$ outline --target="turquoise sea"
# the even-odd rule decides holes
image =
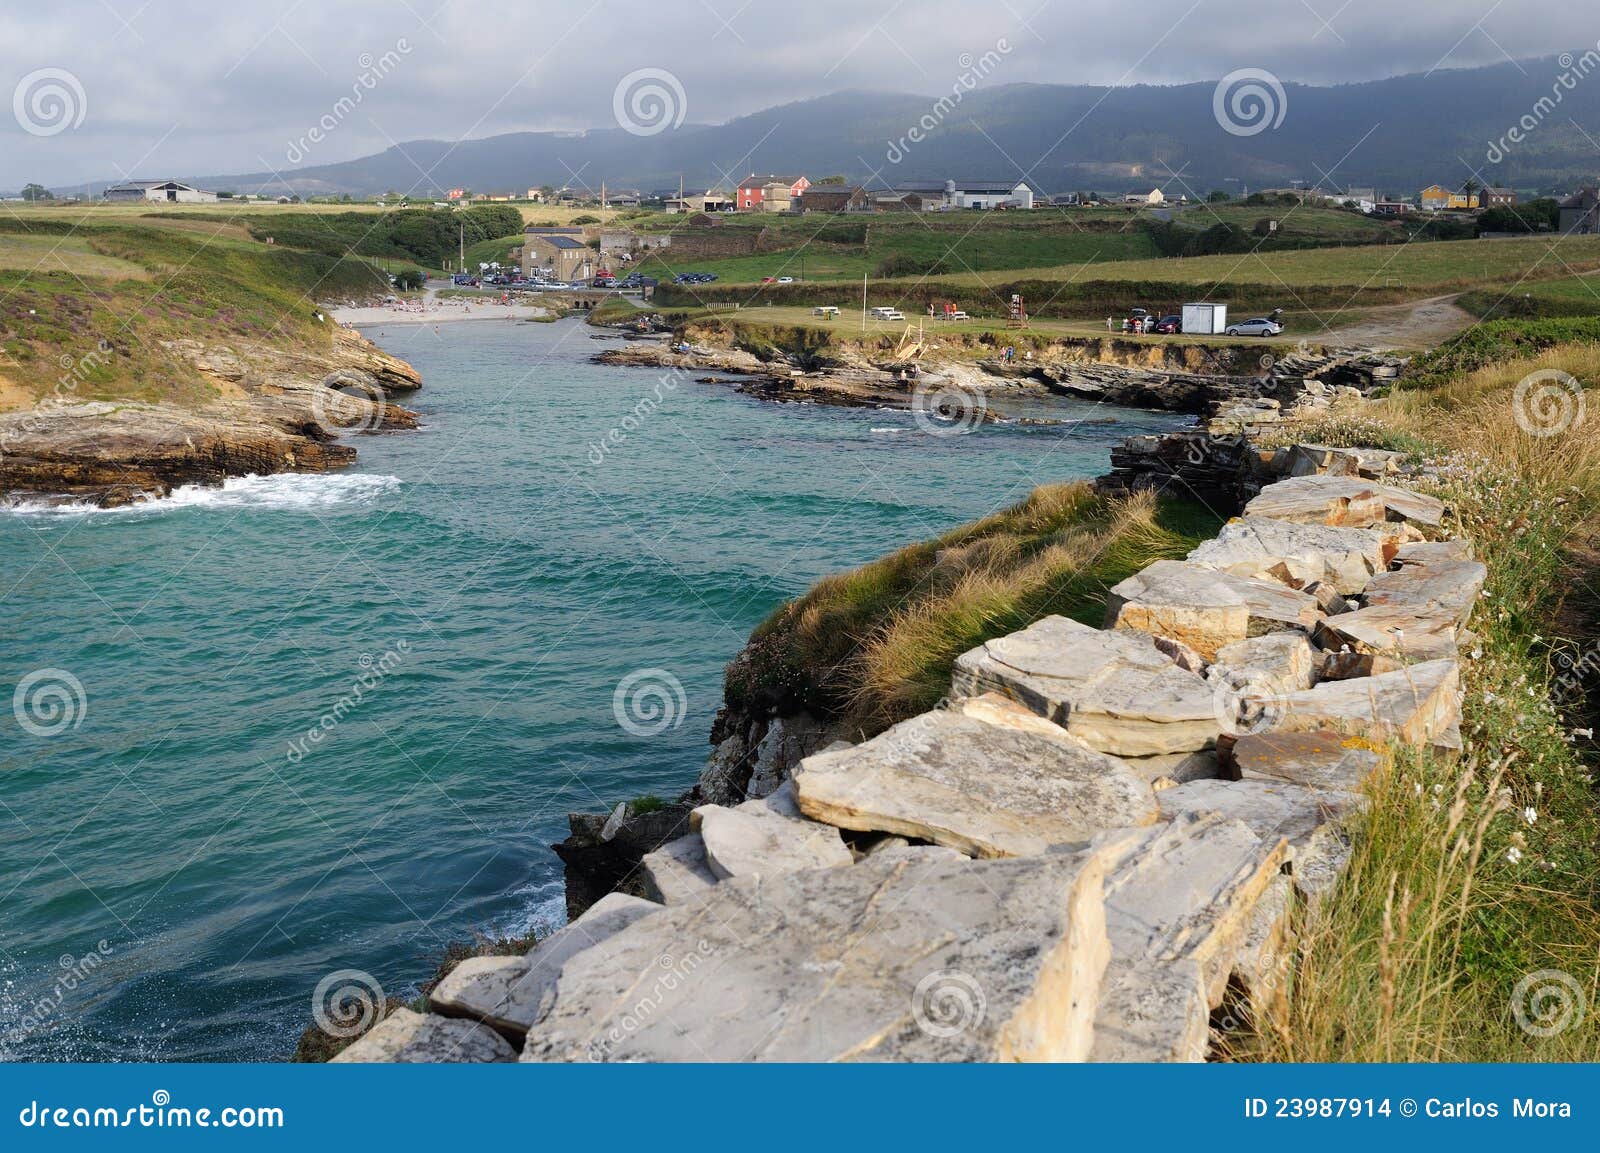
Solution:
[[[360,464],[342,475],[246,478],[128,511],[16,509],[0,513],[0,1058],[93,1060],[283,1059],[310,1018],[312,991],[329,973],[361,969],[393,996],[410,997],[450,942],[561,921],[560,867],[548,844],[565,834],[565,816],[642,794],[677,795],[699,772],[726,665],[760,618],[819,578],[1021,499],[1034,485],[1104,472],[1109,447],[1130,432],[1173,428],[1181,419],[1062,400],[1031,412],[1113,423],[984,425],[964,436],[929,436],[905,413],[760,403],[723,386],[587,362],[603,345],[585,325],[487,322],[375,328],[368,335],[424,373],[423,431],[359,438]]]

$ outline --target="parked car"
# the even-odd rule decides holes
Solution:
[[[790,284],[794,283],[794,278],[790,276],[781,276],[777,278],[777,283],[782,284]]]
[[[1265,318],[1254,318],[1241,323],[1230,325],[1225,328],[1225,335],[1232,336],[1274,336],[1280,334],[1283,330],[1282,325],[1272,320]]]
[[[1162,334],[1180,334],[1182,330],[1182,319],[1180,315],[1168,315],[1163,317],[1156,323],[1155,332]]]

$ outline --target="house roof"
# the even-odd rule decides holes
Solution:
[[[804,178],[797,175],[793,176],[773,175],[769,174],[764,176],[750,176],[738,186],[741,191],[761,189],[770,184],[779,183],[792,186]]]
[[[127,181],[120,184],[108,186],[105,191],[111,191],[129,189],[172,188],[195,191],[200,191],[193,186],[172,180],[147,180],[143,181]]]
[[[1559,208],[1590,209],[1600,203],[1600,189],[1588,187],[1561,201]]]
[[[587,248],[584,242],[571,236],[550,234],[532,233],[528,238],[541,240],[558,249],[571,250]]]

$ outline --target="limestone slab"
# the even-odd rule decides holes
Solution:
[[[1264,840],[1287,839],[1292,848],[1307,844],[1316,832],[1329,824],[1337,824],[1366,805],[1363,795],[1308,788],[1276,781],[1256,780],[1227,781],[1212,780],[1191,782],[1157,794],[1163,813],[1175,819],[1181,815],[1210,813],[1241,822]]]
[[[1427,526],[1437,526],[1443,521],[1445,505],[1436,498],[1391,485],[1350,476],[1308,475],[1289,478],[1266,487],[1245,508],[1246,516],[1262,516],[1299,522],[1343,526],[1359,526],[1386,520],[1407,520]]]
[[[641,860],[644,894],[650,899],[663,904],[677,904],[696,899],[720,879],[707,862],[704,842],[698,833],[691,833],[643,856]]]
[[[1274,702],[1273,731],[1294,732],[1325,729],[1349,736],[1363,736],[1379,742],[1395,739],[1417,746],[1436,745],[1459,747],[1460,696],[1458,663],[1452,660],[1435,660],[1388,673],[1356,679],[1325,681],[1309,690],[1288,695]]]
[[[1388,658],[1385,663],[1369,662],[1368,674],[1385,672],[1426,661],[1452,659],[1457,656],[1457,622],[1453,615],[1442,608],[1429,606],[1418,609],[1406,605],[1380,604],[1326,619],[1315,629],[1314,640],[1325,650],[1338,652],[1345,650],[1368,656]]]
[[[849,867],[728,880],[712,889],[701,906],[672,908],[637,923],[566,964],[556,1004],[529,1033],[521,1059],[640,1061],[1076,1061],[1089,1056],[1094,1012],[1109,954],[1102,896],[1103,875],[1129,848],[1126,834],[1076,852],[977,862],[940,849],[903,848]]]
[[[516,1051],[493,1030],[475,1022],[419,1013],[400,1007],[390,1013],[367,1033],[331,1059],[332,1063],[477,1063],[508,1062],[516,1060]]]
[[[1465,626],[1487,578],[1487,568],[1479,562],[1467,560],[1403,560],[1403,548],[1397,555],[1398,569],[1375,576],[1366,588],[1364,598],[1368,607],[1410,611],[1428,615],[1446,614],[1457,626]]]
[[[1060,616],[1045,618],[1019,632],[984,643],[956,659],[951,692],[958,698],[996,692],[1061,725],[1095,749],[1120,756],[1142,756],[1203,749],[1212,744],[1219,729],[1209,687],[1199,675],[1179,667],[1146,634],[1097,630]]]
[[[1104,829],[1151,824],[1157,811],[1150,787],[1118,759],[1095,751],[1061,729],[1000,698],[979,705],[994,712],[1007,709],[1027,719],[1015,725],[998,723],[954,709],[932,711],[904,721],[869,741],[839,752],[815,755],[803,761],[793,783],[800,810],[809,817],[840,828],[897,834],[951,847],[969,855],[991,857],[1040,854],[1052,845],[1083,841]]]
[[[563,966],[589,949],[603,947],[609,939],[637,921],[661,912],[662,905],[614,892],[593,904],[584,914],[544,940],[522,958],[483,958],[461,963],[429,994],[430,1005],[437,1013],[477,1021],[512,1039],[520,1038],[546,1012],[555,998]]]
[[[1219,651],[1208,675],[1213,681],[1224,680],[1235,686],[1247,684],[1264,693],[1278,695],[1309,689],[1314,681],[1316,662],[1312,646],[1304,634],[1294,632],[1270,634],[1246,639],[1227,646]]]
[[[1280,782],[1317,790],[1352,793],[1359,792],[1365,783],[1382,764],[1383,758],[1372,742],[1327,731],[1255,733],[1241,737],[1232,747],[1229,764],[1236,779]]]
[[[1108,596],[1106,622],[1108,628],[1132,629],[1177,641],[1192,648],[1208,661],[1215,659],[1218,649],[1247,637],[1286,627],[1313,628],[1321,614],[1314,598],[1277,582],[1244,577],[1207,566],[1184,561],[1161,560],[1114,586]]]
[[[1383,571],[1394,552],[1392,539],[1369,529],[1335,527],[1317,524],[1299,524],[1259,516],[1249,516],[1226,524],[1216,538],[1199,546],[1188,555],[1190,560],[1244,576],[1254,576],[1279,567],[1301,588],[1315,581],[1326,582],[1346,596],[1361,592],[1375,573]]]
[[[785,781],[779,792],[761,800],[748,801],[733,809],[712,805],[697,807],[692,816],[704,845],[707,867],[719,878],[768,875],[800,869],[849,865],[854,859],[834,826],[814,822],[801,816],[790,796],[792,781]]]

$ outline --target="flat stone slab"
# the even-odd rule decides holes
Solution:
[[[806,868],[830,867],[853,864],[853,856],[835,826],[806,819],[796,807],[791,782],[786,780],[774,794],[730,808],[707,804],[694,810],[690,818],[703,842],[707,866],[717,878],[770,875]]]
[[[806,758],[794,777],[795,793],[801,812],[817,821],[850,830],[886,832],[929,841],[981,858],[1040,854],[1053,845],[1081,842],[1106,829],[1150,824],[1158,811],[1150,787],[1118,759],[1093,750],[1054,725],[999,697],[979,700],[980,715],[968,715],[958,709],[938,710],[914,717],[855,747]],[[1003,711],[1019,715],[1019,721],[1007,724],[992,718]]]
[[[1456,626],[1464,626],[1478,600],[1487,577],[1487,567],[1479,562],[1467,560],[1405,560],[1403,547],[1396,557],[1401,567],[1374,577],[1366,587],[1364,599],[1369,607],[1398,611],[1407,610],[1423,615],[1446,614]]]
[[[574,957],[605,942],[635,922],[662,911],[662,905],[613,892],[591,906],[584,914],[547,938],[523,957],[474,958],[461,962],[429,995],[430,1007],[438,1014],[478,1021],[513,1040],[519,1039],[541,1018],[555,998],[563,967]]]
[[[1362,592],[1374,574],[1385,570],[1394,550],[1394,539],[1372,530],[1297,523],[1263,517],[1251,516],[1229,522],[1213,540],[1203,543],[1189,554],[1189,560],[1243,576],[1254,576],[1276,569],[1302,587],[1320,580],[1347,596]]]
[[[1362,671],[1367,675],[1390,672],[1403,667],[1427,661],[1453,659],[1457,656],[1457,621],[1453,615],[1438,607],[1425,607],[1419,611],[1411,606],[1386,604],[1372,606],[1323,620],[1313,636],[1322,649],[1338,652],[1347,648],[1354,653],[1381,659],[1367,662]]]
[[[1102,888],[1105,872],[1126,854],[1133,835],[1101,837],[1091,849],[1036,857],[974,861],[938,848],[905,848],[844,867],[723,881],[698,906],[670,907],[567,962],[554,1008],[528,1035],[523,1061],[1076,1061],[1089,1056],[1094,1014],[1109,953]]]
[[[1314,682],[1316,658],[1310,642],[1303,633],[1272,633],[1239,641],[1220,649],[1207,675],[1213,682],[1223,680],[1236,687],[1247,685],[1256,690],[1275,695],[1310,689]]]
[[[1092,1060],[1103,1062],[1195,1062],[1206,1058],[1211,1008],[1221,1003],[1237,955],[1245,943],[1256,905],[1282,867],[1287,848],[1281,840],[1263,840],[1241,822],[1214,815],[1191,813],[1144,833],[1138,845],[1106,879],[1107,930],[1112,952],[1096,1017]]]
[[[1241,822],[1264,840],[1273,841],[1283,837],[1293,846],[1307,843],[1314,832],[1331,823],[1337,823],[1365,806],[1365,798],[1359,794],[1309,788],[1277,781],[1257,780],[1210,780],[1191,782],[1157,794],[1163,813],[1175,819],[1181,815],[1210,813]]]
[[[1435,660],[1379,675],[1347,680],[1324,681],[1309,690],[1284,696],[1273,702],[1272,731],[1293,732],[1325,729],[1349,736],[1363,736],[1380,742],[1392,739],[1419,746],[1428,745],[1459,748],[1460,697],[1459,666],[1454,660]]]
[[[1260,516],[1305,523],[1345,526],[1360,526],[1387,520],[1407,520],[1427,526],[1437,526],[1442,522],[1446,508],[1441,500],[1395,486],[1351,476],[1305,475],[1280,481],[1265,488],[1247,504],[1244,511],[1246,516]]]
[[[645,895],[650,899],[662,904],[677,904],[697,899],[720,879],[711,869],[706,857],[705,844],[698,833],[691,833],[643,856],[641,860],[641,870]]]
[[[1413,542],[1403,545],[1394,558],[1397,563],[1426,565],[1458,561],[1472,561],[1475,557],[1475,550],[1472,542],[1465,538],[1455,538],[1450,540]]]
[[[1312,628],[1321,616],[1316,599],[1275,581],[1260,580],[1185,561],[1160,560],[1114,586],[1108,595],[1106,619],[1107,628],[1131,629],[1174,640],[1190,647],[1207,661],[1213,660],[1219,648],[1247,637],[1286,627]]]
[[[517,1053],[496,1031],[475,1022],[419,1013],[404,1007],[393,1011],[367,1033],[331,1059],[331,1063],[484,1063],[516,1061]]]
[[[1326,731],[1309,732],[1275,732],[1251,734],[1241,737],[1233,746],[1229,756],[1229,765],[1237,778],[1291,784],[1317,791],[1357,793],[1383,762],[1383,757],[1369,740]]]
[[[1199,750],[1212,745],[1219,730],[1210,688],[1198,674],[1181,668],[1146,635],[1134,632],[1097,630],[1061,616],[1045,618],[1019,632],[987,642],[956,659],[951,692],[957,698],[996,692],[1061,725],[1094,749],[1120,756],[1141,756]]]

